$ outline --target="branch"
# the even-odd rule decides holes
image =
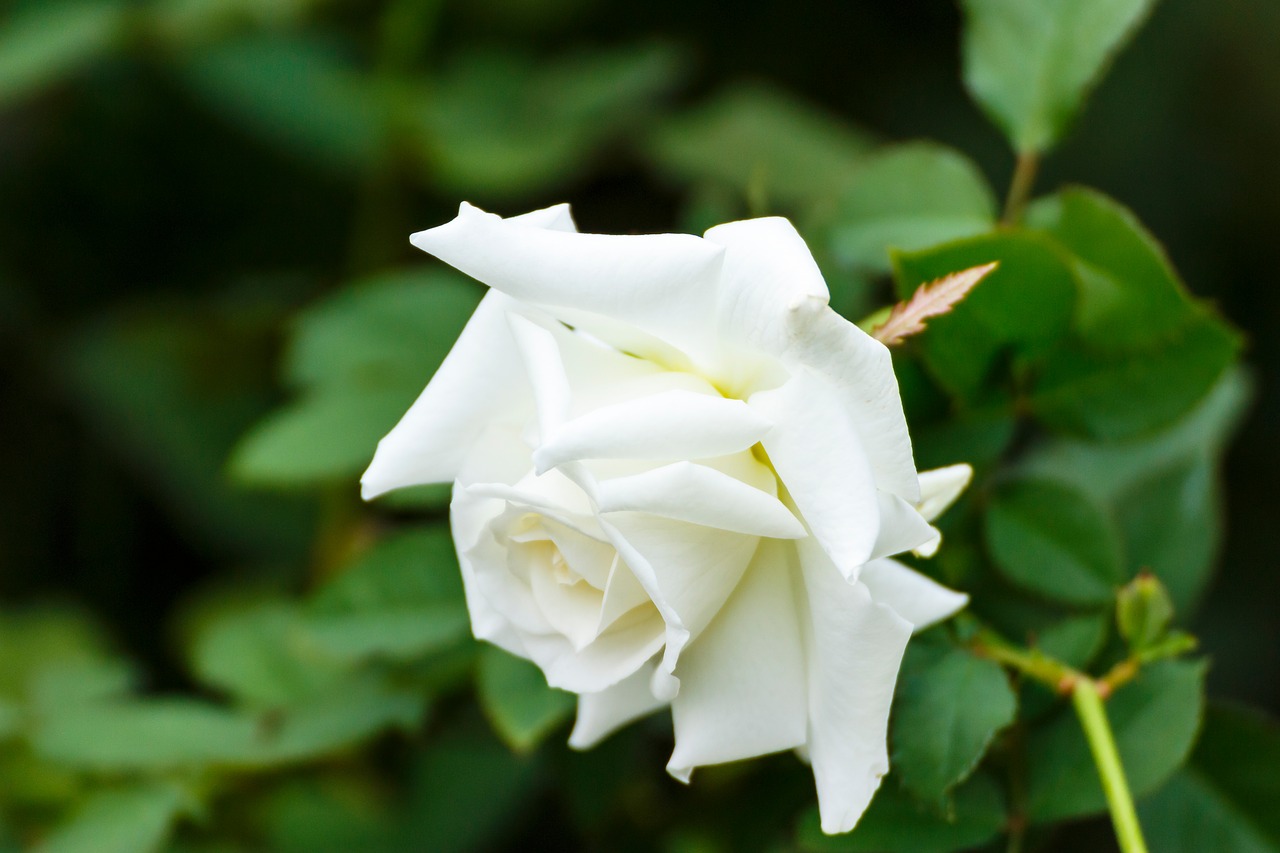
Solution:
[[[997,267],[997,263],[993,262],[947,275],[933,282],[920,286],[910,298],[896,304],[885,321],[872,330],[872,336],[887,346],[897,345],[907,337],[924,331],[928,319],[949,313],[979,282]]]

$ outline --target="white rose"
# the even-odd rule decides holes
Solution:
[[[813,764],[824,831],[852,829],[888,769],[886,727],[897,671],[910,633],[955,613],[967,599],[889,559],[890,554],[935,548],[939,534],[929,523],[969,481],[967,465],[917,475],[890,355],[882,345],[829,309],[826,285],[801,238],[786,219],[768,218],[718,225],[701,238],[687,235],[614,236],[577,233],[566,205],[503,220],[464,203],[455,221],[414,235],[411,242],[491,287],[441,368],[403,419],[382,441],[362,482],[365,498],[424,483],[453,481],[452,524],[475,635],[540,665],[551,685],[580,694],[572,745],[587,748],[625,723],[669,703],[676,737],[668,772],[685,781],[695,767],[795,748]]]

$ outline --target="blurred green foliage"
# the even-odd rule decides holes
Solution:
[[[940,275],[997,259],[1001,266],[968,300],[894,355],[921,467],[972,461],[976,486],[942,522],[947,544],[922,570],[971,594],[973,618],[1092,673],[1127,658],[1133,627],[1113,624],[1116,590],[1146,567],[1167,586],[1177,628],[1195,630],[1211,658],[1156,662],[1118,691],[1108,706],[1154,850],[1280,851],[1275,815],[1276,723],[1205,695],[1280,705],[1268,522],[1275,516],[1276,347],[1270,238],[1276,219],[1280,14],[1263,2],[972,0],[949,4],[745,4],[733,13],[663,1],[632,10],[590,0],[348,3],[343,0],[23,0],[0,4],[0,457],[8,479],[0,519],[0,850],[737,850],[994,851],[1013,833],[1026,850],[1102,849],[1089,822],[1105,805],[1085,743],[1065,703],[968,652],[964,623],[932,630],[912,645],[895,699],[892,772],[855,834],[831,839],[819,834],[810,775],[788,755],[702,771],[688,790],[662,776],[670,726],[649,719],[582,755],[563,746],[573,703],[525,663],[473,642],[445,517],[447,489],[414,490],[365,508],[354,483],[377,442],[424,386],[480,297],[482,289],[408,249],[407,234],[444,220],[463,198],[509,213],[570,199],[585,230],[695,230],[741,215],[784,214],[796,221],[826,273],[834,306],[854,321]],[[1034,196],[999,205],[1016,159],[1024,179],[1043,160]],[[1256,385],[1262,393],[1223,489],[1224,458]],[[1206,295],[1253,332],[1254,379],[1239,365],[1243,339]],[[1222,584],[1209,585],[1231,519]]]

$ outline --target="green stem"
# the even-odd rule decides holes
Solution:
[[[1132,796],[1128,786],[1110,725],[1097,686],[1091,679],[1083,678],[1073,684],[1072,701],[1090,746],[1111,814],[1116,836],[1122,853],[1148,853],[1137,816]]]
[[[974,653],[1009,667],[1041,683],[1062,694],[1069,692],[1077,681],[1087,677],[1079,672],[1034,649],[1030,650],[1018,648],[991,631],[981,630],[971,645]]]
[[[1032,191],[1039,165],[1039,155],[1034,152],[1023,152],[1018,154],[1001,221],[1006,226],[1017,225],[1021,219],[1023,211]]]

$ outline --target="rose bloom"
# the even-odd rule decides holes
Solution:
[[[887,557],[907,551],[929,552],[940,538],[929,522],[964,489],[971,471],[963,465],[918,475],[889,351],[829,308],[826,285],[806,245],[786,219],[765,218],[718,225],[703,236],[578,234],[566,205],[504,219],[463,203],[456,220],[412,236],[412,243],[491,287],[437,374],[379,448],[362,481],[366,499],[406,486],[452,481],[451,522],[475,635],[539,665],[551,686],[579,694],[572,746],[586,748],[640,715],[670,705],[676,738],[668,772],[686,782],[694,768],[793,748],[812,763],[824,831],[849,831],[864,811],[888,768],[886,732],[896,677],[909,635],[962,608],[966,599]]]

